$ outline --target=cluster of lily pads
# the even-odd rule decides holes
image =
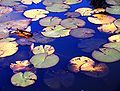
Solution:
[[[82,0],[4,0],[0,1],[0,34],[0,58],[11,56],[15,54],[19,50],[18,46],[30,45],[31,50],[33,54],[33,56],[29,59],[28,59],[21,61],[16,61],[16,63],[11,63],[10,67],[13,71],[15,73],[12,77],[11,80],[12,84],[16,86],[25,87],[31,85],[35,83],[37,79],[37,77],[35,73],[35,69],[43,69],[52,67],[56,65],[60,60],[59,56],[55,54],[55,48],[51,45],[47,45],[47,43],[51,42],[58,38],[69,36],[69,35],[73,37],[73,38],[85,40],[77,45],[81,50],[82,51],[87,52],[91,52],[94,59],[85,56],[75,57],[70,60],[70,62],[67,67],[69,71],[61,70],[58,71],[54,70],[49,70],[45,73],[45,77],[44,82],[47,85],[52,88],[59,88],[62,86],[67,87],[71,86],[74,81],[74,76],[70,71],[77,73],[78,72],[82,72],[87,75],[89,76],[96,77],[102,77],[106,75],[108,73],[109,69],[107,65],[104,63],[108,63],[119,61],[120,59],[120,19],[118,19],[114,18],[111,14],[120,14],[120,1],[118,0],[106,0],[106,2],[111,5],[105,9],[104,8],[100,8],[94,9],[86,7],[76,9],[75,12],[66,12],[70,7],[73,4],[77,4],[82,2]],[[95,30],[91,29],[88,26],[87,28],[83,27],[87,24],[83,19],[80,19],[80,15],[82,17],[87,17],[88,21],[94,24],[101,25],[98,27],[98,31],[107,33],[112,34],[108,39],[110,43],[105,43],[107,42],[101,39],[92,39],[92,38],[95,34]],[[42,31],[34,32],[33,33],[30,25],[32,21],[39,21],[39,25],[43,27]],[[45,4],[45,9],[41,9],[39,8],[35,9],[31,9],[25,10],[32,4],[38,4],[42,2],[44,6]],[[66,19],[61,19],[60,17],[54,16],[49,16],[47,15],[52,12],[58,12],[56,13],[64,12],[66,17]],[[22,35],[24,35],[23,31],[28,33],[33,34],[30,38],[26,38]],[[34,43],[39,43],[40,45],[35,47]],[[19,30],[23,32],[19,32],[19,34],[15,33],[15,32]],[[96,63],[95,61],[105,62],[103,63]],[[98,48],[102,46],[102,48]],[[105,13],[108,12],[109,14]]]

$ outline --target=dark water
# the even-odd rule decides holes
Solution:
[[[32,53],[30,50],[29,46],[19,46],[19,51],[14,55],[9,57],[3,58],[0,59],[1,60],[0,71],[0,91],[120,91],[119,87],[120,85],[120,70],[119,72],[120,66],[120,62],[108,63],[107,64],[109,68],[109,73],[105,77],[99,78],[94,78],[86,75],[80,72],[78,73],[73,73],[75,77],[75,80],[72,86],[68,87],[69,88],[62,87],[59,89],[58,90],[52,89],[46,85],[45,84],[43,81],[43,80],[45,76],[45,72],[50,69],[38,69],[36,70],[36,74],[38,77],[38,79],[35,84],[32,85],[24,88],[18,87],[12,85],[10,80],[13,74],[14,74],[10,68],[9,67],[10,62],[16,62],[14,61],[19,60],[29,59],[31,58],[33,54]],[[82,49],[78,48],[78,43],[80,43],[80,39],[75,38],[70,36],[66,36],[68,37],[59,38],[52,42],[46,44],[54,45],[53,46],[55,47],[56,51],[55,53],[60,57],[60,61],[55,67],[51,67],[57,71],[61,69],[65,69],[67,64],[68,64],[70,59],[77,56],[81,56],[83,55],[92,58],[91,53],[87,53],[80,50]],[[91,38],[93,39],[100,38],[105,40],[106,44],[108,41],[108,37],[111,35],[104,33],[102,33],[97,30],[97,25],[91,24],[93,23],[88,22],[87,17],[80,17],[82,16],[78,17],[86,21],[86,25],[83,27],[94,29],[96,32],[94,37]],[[91,7],[87,1],[85,0],[83,0],[83,2],[79,4],[71,5],[71,7],[69,11],[73,11],[74,12],[77,8],[84,7]],[[32,32],[39,31],[40,31],[44,28],[39,25],[39,21],[31,22]],[[65,12],[62,13],[49,13],[48,16],[57,16],[63,19],[67,18],[64,15]],[[35,4],[29,6],[29,9],[38,8],[46,9],[44,5],[40,3],[40,4],[35,5]],[[120,16],[118,16],[112,15],[116,18],[120,18]],[[40,44],[35,44],[38,45]]]

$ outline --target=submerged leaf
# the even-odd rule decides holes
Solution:
[[[74,29],[70,31],[70,35],[77,38],[89,38],[94,36],[95,31],[91,29],[87,28],[76,28],[78,29]]]

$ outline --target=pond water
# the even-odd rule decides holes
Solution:
[[[120,91],[119,84],[120,86],[120,75],[119,71],[120,67],[120,31],[120,10],[115,7],[120,8],[120,1],[118,0],[71,0],[9,0],[4,0],[0,2],[0,63],[0,91],[13,91],[11,90],[20,91]],[[98,4],[103,3],[102,6]],[[110,8],[111,5],[114,8]],[[91,6],[91,1],[93,2]]]

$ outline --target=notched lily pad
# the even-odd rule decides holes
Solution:
[[[59,57],[57,55],[53,54],[49,55],[45,53],[39,53],[41,54],[37,54],[33,56],[30,60],[30,61],[34,66],[36,68],[48,68],[56,65],[59,61]]]
[[[113,62],[115,62],[120,60],[120,52],[118,50],[111,48],[101,48],[98,50],[93,51],[92,55],[93,57],[94,58],[99,61],[104,62],[110,62],[108,63]]]
[[[11,79],[11,83],[16,86],[25,87],[29,86],[30,85],[34,84],[37,79],[37,77],[34,73],[27,71],[24,73],[20,72],[13,75]]]

